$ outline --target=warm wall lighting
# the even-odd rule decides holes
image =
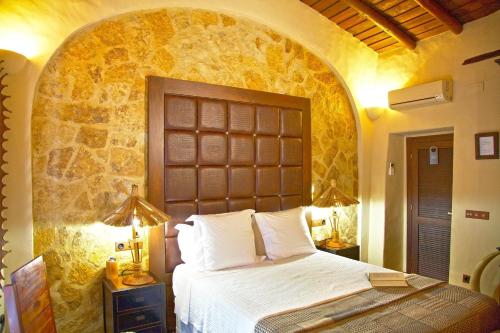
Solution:
[[[375,120],[379,118],[388,108],[386,107],[369,107],[365,108],[365,112],[366,112],[368,117],[372,120]]]
[[[8,50],[22,55],[29,59],[34,57],[40,53],[40,44],[37,38],[33,35],[27,32],[20,30],[16,31],[15,29],[4,29],[0,31],[0,49]]]
[[[389,91],[403,87],[408,80],[408,74],[403,70],[393,70],[390,66],[385,66],[379,67],[376,79],[372,81],[366,81],[360,89],[356,96],[360,104],[365,110],[368,116],[371,120],[375,120],[383,114],[387,110],[389,109],[388,94]]]
[[[360,104],[366,108],[375,107],[388,107],[388,93],[389,89],[385,86],[377,83],[376,84],[364,86],[360,93],[358,97]]]
[[[368,86],[364,88],[359,98],[361,104],[363,105],[368,117],[372,120],[378,119],[388,108],[388,90],[385,86],[377,84],[373,86]]]

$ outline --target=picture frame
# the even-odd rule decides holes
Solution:
[[[487,132],[483,133],[479,133],[475,134],[475,156],[476,160],[487,159],[499,159],[499,132]]]

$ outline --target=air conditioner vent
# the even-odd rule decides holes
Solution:
[[[398,110],[402,110],[436,104],[448,102],[452,100],[452,80],[441,80],[406,88],[395,90],[389,92],[389,104],[391,109]]]

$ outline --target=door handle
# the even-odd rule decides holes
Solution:
[[[451,216],[452,214],[452,212],[447,212],[447,214]]]

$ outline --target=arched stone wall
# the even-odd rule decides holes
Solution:
[[[130,13],[93,24],[74,33],[54,54],[41,75],[34,101],[32,123],[33,165],[33,204],[35,255],[44,254],[47,262],[59,332],[97,332],[101,330],[100,283],[105,259],[114,254],[113,242],[128,235],[94,223],[125,198],[133,182],[145,186],[145,153],[146,125],[145,102],[145,75],[155,75],[288,94],[310,98],[312,109],[313,181],[317,192],[333,177],[347,193],[356,194],[358,186],[356,124],[346,92],[333,73],[315,56],[293,41],[260,24],[208,11],[172,8],[163,10]],[[349,241],[356,242],[357,222],[355,209],[350,209],[341,223],[342,234]],[[121,259],[129,260],[127,254]]]

